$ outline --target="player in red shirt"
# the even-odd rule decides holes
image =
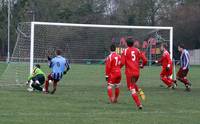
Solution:
[[[110,48],[111,52],[109,56],[106,59],[105,74],[106,80],[108,84],[107,89],[108,96],[111,103],[115,103],[117,102],[120,90],[119,88],[121,79],[121,56],[119,55],[115,52],[116,48],[116,46],[115,45],[111,45]],[[115,89],[115,94],[113,97],[113,93],[112,89]]]
[[[140,67],[143,67],[147,62],[146,57],[145,59],[143,53],[142,55],[139,49],[135,47],[133,47],[133,42],[132,38],[129,38],[126,40],[128,48],[123,51],[122,56],[122,66],[125,65],[125,72],[127,84],[127,86],[132,95],[132,97],[136,104],[139,109],[142,109],[142,105],[137,94],[138,91],[139,93],[139,89],[136,83],[139,77],[140,73]],[[142,63],[140,66],[140,61],[142,58]]]
[[[161,80],[169,87],[167,88],[175,88],[176,84],[176,81],[171,78],[172,72],[173,74],[172,70],[173,72],[173,67],[172,60],[171,60],[169,52],[167,50],[167,44],[161,44],[161,48],[160,48],[162,53],[162,57],[158,60],[154,62],[157,63],[161,63],[162,67],[162,72],[161,70],[160,76]]]

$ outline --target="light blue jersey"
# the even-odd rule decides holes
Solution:
[[[64,71],[66,71],[66,68],[68,71],[69,67],[69,63],[68,60],[61,56],[57,56],[53,58],[50,60],[50,65],[49,66],[52,70],[52,74],[51,74],[54,79],[59,80],[62,78]]]

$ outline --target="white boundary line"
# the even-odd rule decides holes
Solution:
[[[71,112],[73,113],[68,112],[64,113],[66,112],[62,112],[58,113],[60,112],[54,113],[56,112],[48,113],[50,112],[45,113],[29,112],[31,113],[27,112],[23,112],[9,113],[1,113],[0,116],[9,116],[18,114],[16,115],[21,116],[54,116],[52,115],[57,116],[73,115],[92,115],[90,116],[99,115],[118,115],[133,114],[200,114],[200,111],[182,111],[172,112],[156,111],[149,111],[149,112],[134,110],[136,111],[129,112],[131,111],[127,112],[117,112],[119,113],[113,112],[100,112],[92,113],[94,112],[89,113],[89,112],[84,113],[76,112],[78,113]]]
[[[19,84],[15,83],[17,84],[5,84],[7,83],[3,84],[0,82],[0,87],[4,87],[15,86],[24,86],[26,85],[21,83]]]

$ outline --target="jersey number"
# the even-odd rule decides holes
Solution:
[[[136,59],[135,51],[133,51],[131,52],[132,60],[133,61],[137,60]]]
[[[116,63],[115,61],[115,66],[117,66],[119,62],[118,57],[115,57]]]
[[[57,67],[60,67],[60,63],[58,62],[56,63]]]

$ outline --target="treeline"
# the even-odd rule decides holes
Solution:
[[[99,24],[134,25],[140,25],[163,26],[174,26],[174,37],[175,47],[179,42],[183,43],[187,45],[189,49],[194,49],[200,47],[200,7],[200,0],[11,0],[11,14],[12,12],[11,21],[11,51],[13,50],[16,40],[16,30],[18,23],[23,22],[28,22],[33,20],[38,21],[60,22],[75,23],[90,23]],[[1,56],[6,56],[7,50],[7,0],[0,0],[0,51]]]

